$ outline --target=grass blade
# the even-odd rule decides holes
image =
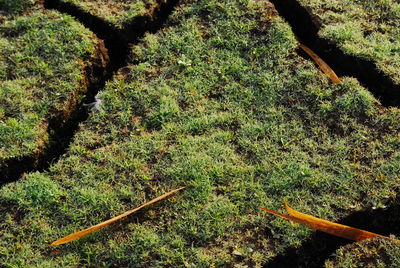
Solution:
[[[284,214],[279,212],[264,208],[259,208],[269,213],[292,221],[312,228],[316,230],[322,231],[333,235],[352,240],[359,241],[379,236],[380,237],[384,237],[384,236],[363,230],[340,224],[321,219],[307,214],[301,213],[289,207],[285,201],[285,208],[289,215]]]
[[[306,45],[300,44],[299,43],[299,47],[305,51],[317,64],[321,69],[323,72],[329,76],[333,83],[337,83],[336,84],[341,82],[340,80],[334,71],[330,68],[328,64],[324,61],[308,47]]]
[[[108,220],[88,228],[81,231],[76,232],[60,239],[49,245],[52,246],[64,244],[71,242],[87,235],[91,233],[107,226],[122,218],[127,216],[143,208],[159,201],[187,187],[185,186],[177,189],[173,190],[154,199],[134,209],[128,211]]]

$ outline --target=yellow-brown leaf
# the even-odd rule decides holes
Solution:
[[[321,219],[307,214],[301,213],[289,207],[285,201],[285,208],[289,215],[284,214],[279,212],[264,208],[259,208],[269,213],[303,225],[305,225],[317,230],[318,230],[337,236],[357,241],[359,241],[379,236],[380,237],[384,237],[384,236],[363,230],[340,224]]]
[[[76,232],[60,239],[54,242],[49,246],[52,246],[59,245],[71,242],[89,234],[113,223],[118,220],[131,214],[143,208],[161,200],[187,187],[185,186],[177,189],[173,190],[154,199],[134,209],[128,211],[113,218],[93,226],[81,231]]]
[[[305,51],[317,64],[325,74],[327,74],[334,83],[336,83],[336,84],[341,82],[340,80],[334,71],[330,68],[328,64],[324,61],[315,53],[308,47],[306,45],[300,44],[299,43],[299,47]]]

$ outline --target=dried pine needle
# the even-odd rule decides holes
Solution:
[[[321,219],[307,214],[301,213],[289,207],[285,201],[285,208],[289,215],[284,214],[276,211],[264,208],[259,208],[269,213],[292,221],[312,228],[316,230],[322,231],[333,235],[352,240],[359,241],[379,236],[380,237],[384,237],[384,236],[363,230],[340,224]]]
[[[324,61],[308,47],[306,45],[300,44],[299,43],[299,47],[305,51],[317,64],[321,69],[323,72],[329,76],[333,83],[337,83],[336,84],[341,82],[340,80],[334,71],[330,68],[328,64]]]
[[[91,233],[109,225],[124,217],[125,217],[143,208],[159,201],[187,187],[185,186],[177,189],[173,190],[154,199],[132,210],[130,210],[113,218],[93,226],[88,228],[81,231],[76,232],[60,239],[56,241],[49,245],[52,246],[59,245],[71,242],[87,235]]]

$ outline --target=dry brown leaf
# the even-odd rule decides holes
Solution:
[[[54,242],[49,246],[52,246],[59,245],[71,242],[89,234],[113,223],[118,220],[131,214],[143,208],[161,200],[187,187],[185,186],[177,189],[173,190],[154,199],[132,210],[130,210],[113,218],[93,226],[81,231],[76,232],[60,239]]]
[[[334,83],[336,83],[336,84],[341,82],[340,80],[334,71],[330,68],[328,64],[324,61],[308,47],[306,45],[300,44],[299,43],[299,47],[305,51],[317,64],[325,74],[327,74]]]
[[[308,226],[316,230],[322,231],[333,235],[357,241],[359,241],[379,236],[380,237],[384,237],[384,236],[363,230],[340,224],[321,219],[310,215],[301,213],[289,207],[285,201],[285,208],[289,215],[284,214],[276,211],[264,208],[259,208],[269,213],[286,219],[304,225]]]

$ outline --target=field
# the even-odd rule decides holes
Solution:
[[[295,33],[271,2],[250,0],[202,1],[180,0],[169,14],[157,14],[165,20],[158,29],[152,28],[143,36],[133,37],[124,63],[115,62],[121,57],[102,55],[113,50],[108,39],[103,42],[95,36],[107,36],[100,27],[86,27],[78,22],[84,20],[36,4],[0,0],[0,8],[14,11],[11,15],[2,15],[0,60],[0,157],[18,159],[43,151],[42,147],[55,143],[46,123],[75,120],[73,111],[81,110],[88,95],[97,95],[98,109],[92,109],[85,120],[81,120],[65,152],[50,161],[46,169],[28,169],[17,179],[2,186],[0,190],[0,263],[5,267],[319,267],[361,267],[367,263],[398,266],[400,262],[396,236],[400,234],[398,193],[400,185],[400,112],[398,108],[382,104],[357,77],[340,76],[340,84],[334,84],[299,48]],[[264,213],[259,206],[282,211],[285,199],[295,210],[392,237],[354,243],[333,237]],[[189,187],[174,196],[80,240],[56,247],[48,246],[54,240],[108,219],[180,186]],[[117,8],[106,14],[99,14],[94,7],[102,1],[67,1],[84,12],[118,26],[126,15]],[[378,56],[368,53],[369,60],[376,62],[375,72],[385,72],[396,84],[396,61],[399,51],[395,49]],[[129,22],[142,15],[141,5],[133,6]],[[376,7],[363,10],[365,18],[374,17]],[[17,168],[0,166],[0,174],[10,174]],[[369,51],[363,40],[353,39],[354,45]],[[380,68],[387,57],[394,60],[386,69]],[[382,19],[380,23],[398,21],[398,17]],[[112,76],[108,66],[121,66]],[[302,0],[302,4],[319,7],[315,2]],[[89,80],[88,73],[92,68],[97,70]],[[350,53],[346,45],[338,45],[346,53]],[[144,24],[140,32],[145,32],[148,25]],[[364,59],[365,54],[353,54]]]

